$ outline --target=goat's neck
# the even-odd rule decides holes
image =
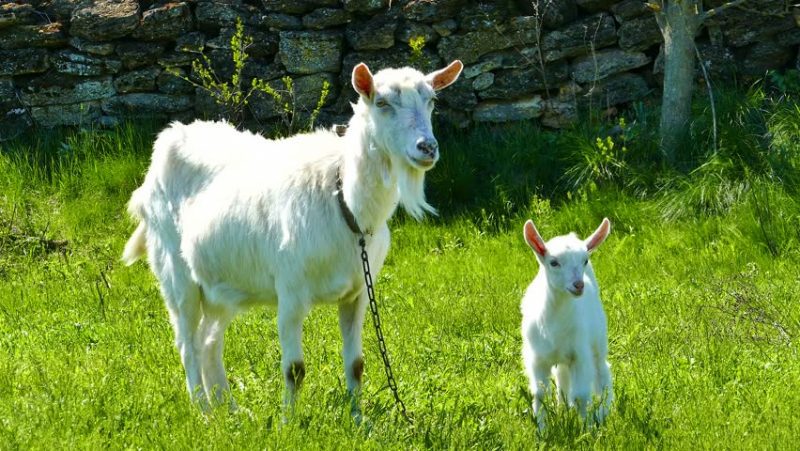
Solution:
[[[397,206],[399,200],[397,178],[392,169],[390,160],[372,139],[368,124],[351,122],[345,137],[347,142],[343,165],[341,173],[344,199],[354,216],[360,228],[365,232],[372,232],[376,230],[390,218]]]

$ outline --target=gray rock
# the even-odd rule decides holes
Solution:
[[[560,129],[569,127],[578,122],[578,110],[576,102],[572,101],[556,100],[546,100],[544,110],[539,120],[542,125],[552,128]]]
[[[770,1],[766,2],[759,2],[758,8],[761,14],[745,13],[738,12],[734,7],[717,16],[710,18],[707,22],[707,26],[715,26],[721,29],[725,39],[725,44],[734,47],[741,47],[755,43],[770,40],[770,38],[784,32],[797,28],[795,21],[791,14],[786,14],[783,10],[786,4],[782,1]]]
[[[647,14],[654,14],[647,8],[645,0],[624,0],[611,6],[611,11],[618,22],[622,23],[628,20]]]
[[[794,28],[786,32],[780,33],[776,36],[776,43],[780,46],[792,46],[800,44],[800,25],[798,28]],[[800,11],[800,7],[796,10]]]
[[[114,53],[115,45],[113,42],[107,42],[101,43],[88,41],[78,37],[69,37],[69,45],[78,51],[100,56],[108,56]]]
[[[19,50],[0,50],[0,76],[7,75],[21,75],[45,72],[50,66],[48,55],[46,49],[21,49]]]
[[[542,25],[546,28],[551,29],[555,29],[564,25],[574,20],[578,17],[578,12],[575,0],[555,0],[557,1],[539,2],[543,9],[540,13],[542,18]]]
[[[500,51],[491,53],[483,56],[478,63],[465,67],[462,76],[468,78],[473,78],[483,73],[497,69],[516,69],[528,67],[534,64],[539,64],[540,58],[538,48],[534,47],[522,47],[524,48]]]
[[[662,36],[654,16],[652,14],[626,21],[621,24],[618,32],[619,38],[619,46],[625,50],[643,50],[653,46],[662,42]]]
[[[166,70],[160,72],[156,79],[156,83],[159,91],[166,94],[189,94],[194,92],[194,85],[180,77],[187,77],[188,75],[186,71],[180,68],[174,68],[170,71]],[[171,73],[172,70],[175,74]]]
[[[94,56],[73,51],[74,50],[62,50],[57,52],[52,56],[51,61],[53,67],[57,72],[70,75],[83,76],[95,76],[118,73],[122,66],[122,62],[119,60]]]
[[[134,38],[148,41],[165,40],[173,40],[185,33],[189,31],[193,28],[193,17],[189,5],[185,2],[178,3],[169,3],[163,6],[153,8],[144,12],[139,26],[132,34]]]
[[[35,9],[32,5],[23,3],[8,3],[0,4],[0,30],[16,25],[33,24],[36,22]]]
[[[217,1],[203,1],[197,3],[195,11],[195,16],[198,28],[204,31],[214,31],[224,27],[234,27],[238,19],[244,21],[247,19],[247,11],[240,5],[229,4]]]
[[[451,35],[457,30],[458,26],[457,22],[452,19],[448,19],[443,21],[432,24],[432,28],[442,37]]]
[[[435,1],[425,0],[408,0],[402,7],[402,13],[405,18],[410,20],[428,23],[438,22],[455,17],[456,13],[465,5],[466,0],[439,0]]]
[[[193,107],[193,97],[184,95],[176,95],[153,93],[134,93],[128,94],[120,95],[103,100],[101,106],[104,113],[114,116],[143,117],[161,117],[180,112],[187,111]]]
[[[615,3],[620,0],[576,0],[576,3],[579,8],[588,12],[592,12],[607,11]]]
[[[399,26],[395,35],[395,39],[400,43],[408,44],[413,38],[422,38],[425,46],[435,46],[439,39],[439,34],[429,25],[413,22],[406,22]]]
[[[143,92],[154,91],[156,88],[156,79],[162,73],[162,68],[157,66],[152,66],[146,68],[140,69],[126,73],[116,78],[113,83],[116,90],[119,94],[138,92]]]
[[[735,56],[731,49],[720,45],[715,45],[705,42],[696,43],[702,60],[706,67],[706,70],[711,74],[717,76],[730,77],[734,76],[737,70]],[[663,72],[663,49],[660,50],[654,69],[654,73]],[[700,67],[697,68],[697,75],[702,77],[702,71]],[[660,67],[659,71],[659,59],[661,58]]]
[[[473,114],[473,119],[478,122],[504,122],[524,120],[536,118],[542,115],[544,108],[544,102],[539,94],[534,96],[528,97],[513,101],[499,102],[490,101],[481,103],[475,107]]]
[[[17,100],[16,89],[14,83],[13,78],[9,77],[0,77],[0,119],[4,116],[8,110],[17,104]]]
[[[96,41],[107,41],[120,38],[129,35],[139,24],[139,5],[137,0],[108,0],[110,1],[95,2],[90,6],[77,9],[72,13],[70,29],[70,34],[86,39]]]
[[[494,81],[494,74],[490,72],[486,72],[476,76],[472,83],[472,87],[477,91],[480,91],[485,89],[492,85]]]
[[[244,34],[250,37],[253,41],[251,45],[247,47],[247,54],[253,57],[265,57],[275,55],[278,50],[278,45],[279,39],[277,34],[245,28]],[[206,41],[205,46],[210,49],[217,50],[226,49],[230,56],[231,40],[235,33],[235,28],[223,28],[217,37]]]
[[[545,61],[549,62],[564,58],[579,56],[589,53],[592,49],[596,50],[616,43],[617,38],[614,19],[606,14],[599,14],[576,22],[562,29],[546,33],[542,40]]]
[[[194,60],[198,59],[199,55],[195,53],[181,52],[171,52],[162,55],[157,58],[156,61],[159,65],[166,68],[191,66]],[[230,60],[229,52],[226,57]]]
[[[127,41],[118,43],[115,51],[122,62],[124,67],[128,69],[133,69],[151,65],[157,61],[158,57],[162,55],[164,51],[164,46],[159,43],[150,43],[131,41]]]
[[[359,13],[372,13],[389,8],[391,2],[388,0],[342,0],[343,6],[347,11]]]
[[[472,81],[460,78],[455,83],[443,90],[437,93],[437,103],[443,108],[447,108],[464,111],[472,110],[478,103],[478,98],[472,86]]]
[[[68,126],[81,125],[88,125],[94,122],[101,114],[100,101],[91,101],[76,104],[62,105],[49,105],[30,107],[30,113],[37,125],[44,127]]]
[[[253,59],[249,59],[246,63],[242,73],[243,80],[249,85],[252,79],[273,80],[287,75],[280,63],[268,62],[263,60]]]
[[[606,108],[612,106],[631,102],[643,98],[652,91],[643,77],[637,74],[623,73],[606,79],[594,86],[590,93],[580,98],[583,100],[592,102],[595,108]]]
[[[0,48],[7,49],[27,48],[36,47],[45,47],[54,48],[64,46],[67,42],[67,37],[64,31],[61,23],[56,22],[45,25],[20,25],[0,31]]]
[[[745,75],[756,76],[764,76],[768,70],[777,69],[784,67],[789,63],[794,55],[793,49],[777,45],[774,41],[769,41],[765,42],[760,42],[747,47],[746,52],[743,58],[739,60],[739,72]]]
[[[271,11],[289,14],[304,14],[312,11],[315,7],[315,2],[311,1],[297,0],[261,0],[263,7],[266,11]]]
[[[522,95],[555,88],[568,78],[568,64],[562,60],[546,64],[543,72],[541,67],[537,65],[522,69],[500,70],[495,72],[494,83],[488,88],[478,93],[479,97],[483,99],[513,99]]]
[[[324,31],[306,31],[296,32],[280,32],[279,56],[285,67],[290,73],[303,74],[311,74],[321,72],[336,72],[340,71],[343,51],[343,38],[341,33]]]
[[[289,102],[297,114],[308,115],[315,109],[321,97],[323,87],[323,83],[327,82],[329,86],[329,92],[322,105],[331,105],[335,100],[336,96],[337,84],[335,76],[331,74],[315,74],[292,79],[292,96],[287,95],[287,88],[282,80],[274,80],[268,83],[273,89],[280,93],[284,93],[283,102]],[[280,105],[270,96],[262,92],[253,96],[250,106],[254,117],[259,120],[270,119],[281,115]],[[295,99],[292,105],[290,99]]]
[[[93,79],[76,80],[69,77],[62,77],[47,76],[41,79],[34,80],[20,90],[20,96],[24,104],[31,106],[59,105],[80,103],[112,97],[116,93],[110,76]]]
[[[348,25],[345,34],[348,42],[352,48],[358,51],[387,49],[394,46],[394,37],[397,26],[397,22],[388,19],[382,16],[379,16],[370,20],[363,22],[355,22]]]
[[[510,35],[493,30],[487,31],[477,31],[464,34],[454,35],[442,38],[438,45],[438,51],[442,58],[447,61],[451,61],[455,59],[459,59],[465,64],[469,64],[477,62],[482,55],[499,50],[505,49],[515,44]]]
[[[205,47],[205,43],[206,39],[204,34],[200,32],[191,32],[178,37],[175,44],[175,50],[181,52],[198,53],[203,51]]]
[[[303,26],[302,20],[298,17],[286,14],[274,13],[267,13],[269,14],[261,15],[259,25],[272,31],[286,31],[301,30]]]
[[[467,5],[458,13],[460,28],[463,31],[492,30],[505,27],[505,22],[511,14],[508,2],[478,2],[478,3]]]
[[[302,17],[302,23],[306,28],[319,30],[322,29],[334,27],[350,23],[352,19],[351,13],[343,9],[335,8],[319,8]]]
[[[596,53],[595,55],[588,55],[577,59],[573,61],[572,70],[572,79],[579,83],[585,83],[600,80],[614,74],[638,68],[646,65],[651,62],[651,58],[643,53],[639,52],[630,52],[618,49],[608,49]]]
[[[50,20],[69,21],[74,11],[84,7],[91,6],[94,0],[51,0],[39,1],[35,0],[27,3],[33,3],[37,10],[37,12],[45,13]]]

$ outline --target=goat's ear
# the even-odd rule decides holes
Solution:
[[[523,234],[527,243],[539,257],[544,257],[547,251],[544,241],[536,228],[532,220],[527,220],[523,229]]]
[[[463,63],[459,60],[455,60],[446,67],[427,75],[427,79],[432,88],[437,91],[445,88],[455,82],[458,78],[463,68]]]
[[[372,98],[374,94],[374,89],[373,76],[366,64],[362,62],[354,67],[352,75],[352,84],[355,90],[362,96],[368,99]]]
[[[610,232],[611,228],[610,222],[608,218],[604,218],[601,224],[592,235],[585,240],[585,244],[589,252],[591,252],[595,249],[606,239]]]

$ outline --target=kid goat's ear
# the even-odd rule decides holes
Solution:
[[[534,251],[539,257],[544,257],[547,252],[545,244],[541,236],[535,226],[533,222],[529,218],[526,222],[524,226],[523,233],[525,239],[527,243]]]
[[[463,63],[459,60],[455,60],[444,68],[427,75],[428,82],[435,91],[441,90],[455,82],[458,78],[463,68]]]
[[[585,243],[588,251],[591,252],[595,249],[606,239],[610,232],[610,221],[605,217],[600,225],[592,235],[585,240]]]
[[[374,92],[373,76],[366,64],[362,62],[354,67],[352,75],[352,85],[356,92],[367,99],[372,99]]]

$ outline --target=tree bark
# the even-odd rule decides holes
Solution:
[[[664,39],[664,81],[660,125],[661,150],[667,162],[673,164],[677,161],[680,147],[687,142],[691,116],[691,106],[695,66],[695,36],[702,22],[697,3],[691,0],[670,0],[664,2],[664,7],[655,14]]]

